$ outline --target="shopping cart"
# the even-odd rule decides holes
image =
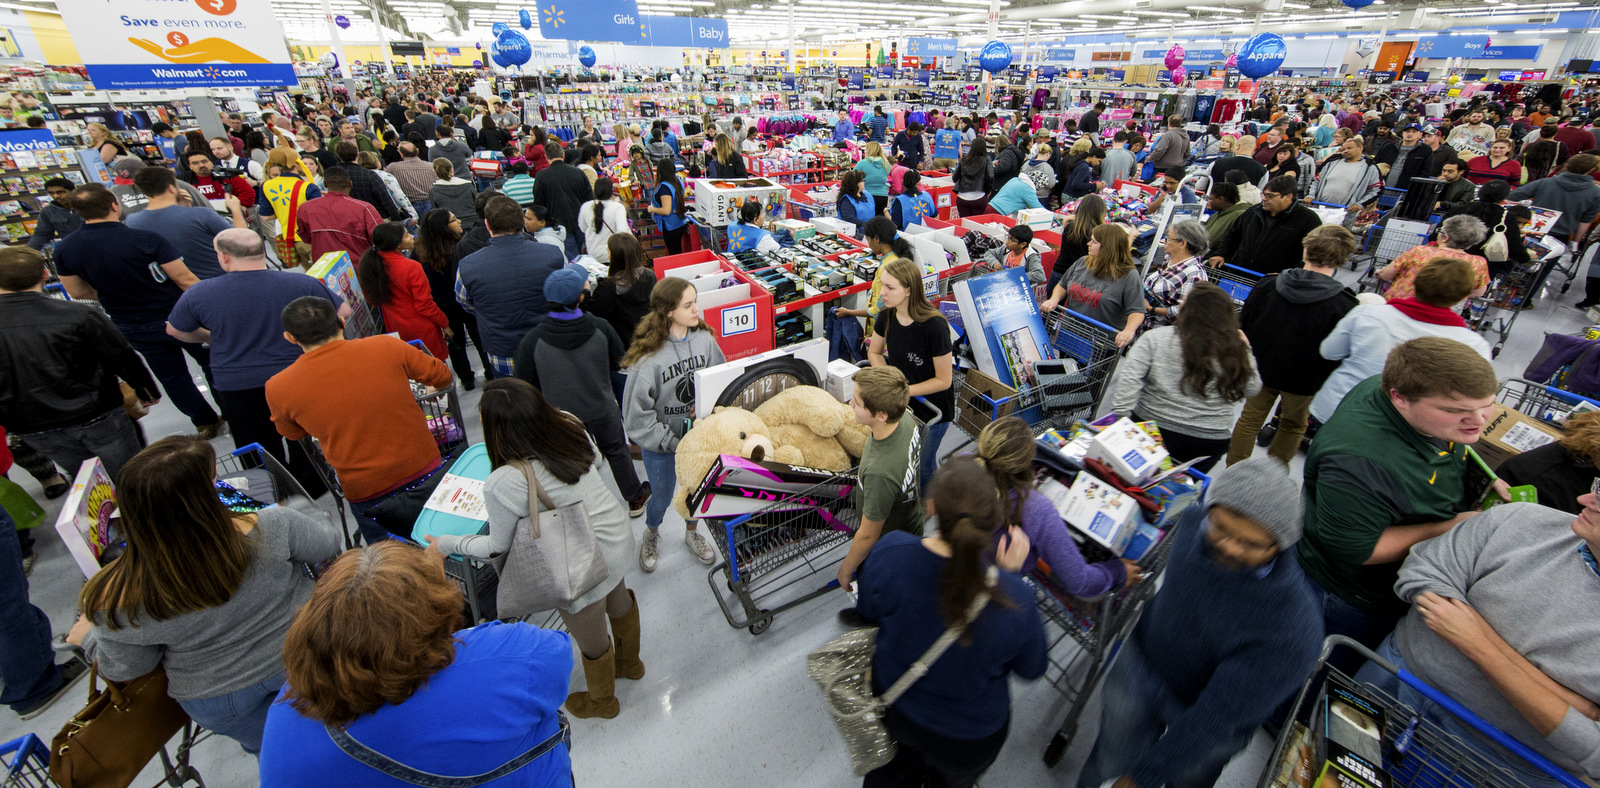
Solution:
[[[1392,788],[1515,788],[1525,784],[1517,775],[1485,758],[1421,709],[1413,708],[1386,690],[1370,684],[1359,684],[1356,689],[1383,710],[1389,723],[1382,734],[1385,756],[1382,766],[1390,774]],[[1320,659],[1298,694],[1289,720],[1277,737],[1274,750],[1258,783],[1258,788],[1273,788],[1294,783],[1288,777],[1299,759],[1301,748],[1292,744],[1306,735],[1308,724],[1319,703],[1320,689],[1330,676],[1337,676],[1353,686],[1358,684],[1328,663],[1335,647],[1349,647],[1434,705],[1516,757],[1571,788],[1584,788],[1585,784],[1405,670],[1395,666],[1349,638],[1333,634],[1324,641]],[[1310,764],[1316,770],[1322,764]]]
[[[1497,358],[1522,308],[1534,297],[1533,288],[1539,277],[1543,262],[1535,260],[1526,265],[1512,264],[1505,274],[1495,278],[1483,295],[1468,300],[1465,318],[1469,327],[1481,334],[1492,335],[1494,339],[1490,358]]]
[[[1391,209],[1360,234],[1360,245],[1350,258],[1351,270],[1360,270],[1363,265],[1372,270],[1382,268],[1409,249],[1426,244],[1435,227],[1434,223],[1398,218]]]
[[[1563,421],[1580,410],[1600,410],[1600,401],[1556,387],[1518,378],[1509,378],[1503,382],[1497,395],[1498,401],[1519,412],[1545,422],[1556,423]]]
[[[56,785],[48,776],[49,748],[35,735],[30,733],[0,745],[0,769],[4,769],[0,788],[48,788]]]
[[[1255,285],[1265,274],[1230,264],[1223,264],[1222,266],[1207,269],[1208,275],[1217,286],[1229,294],[1237,308],[1241,308]]]
[[[1108,672],[1121,645],[1131,631],[1144,604],[1156,592],[1176,539],[1171,530],[1186,509],[1199,503],[1210,481],[1203,473],[1191,470],[1187,472],[1197,484],[1193,492],[1174,497],[1162,511],[1155,525],[1164,531],[1164,537],[1137,562],[1144,576],[1143,581],[1091,599],[1077,599],[1061,589],[1049,575],[1048,569],[1037,568],[1025,579],[1033,589],[1036,604],[1047,625],[1048,649],[1046,679],[1065,697],[1068,707],[1062,723],[1047,746],[1043,758],[1047,766],[1055,766],[1071,743],[1089,699]]]
[[[794,493],[754,513],[734,517],[702,520],[723,558],[708,571],[708,584],[730,627],[748,629],[753,636],[765,633],[775,616],[834,590],[839,585],[833,568],[843,560],[861,520],[855,502],[856,473],[852,470],[829,478],[801,492]],[[919,432],[926,436],[926,425],[941,417],[937,408],[920,400],[913,400],[911,415]],[[803,585],[820,577],[827,578],[821,585]],[[920,460],[920,455],[911,461],[913,470]],[[925,440],[918,445],[928,450]]]

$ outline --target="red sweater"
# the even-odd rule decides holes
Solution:
[[[293,441],[311,434],[321,442],[325,457],[337,473],[348,501],[367,501],[421,476],[441,462],[438,446],[408,385],[411,379],[440,389],[451,384],[452,377],[447,364],[392,336],[377,336],[354,340],[336,340],[308,352],[266,382],[265,393],[277,431]]]
[[[380,252],[390,285],[390,301],[380,306],[385,329],[398,333],[403,340],[419,339],[437,359],[448,358],[448,349],[440,330],[448,326],[448,319],[433,300],[429,284],[420,263],[405,257],[397,252]]]
[[[528,160],[530,174],[536,174],[549,166],[549,163],[546,151],[541,145],[535,144],[530,142],[524,149],[524,158]]]

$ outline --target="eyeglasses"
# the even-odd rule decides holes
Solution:
[[[1266,553],[1276,548],[1276,544],[1268,544],[1264,545],[1258,542],[1246,541],[1234,536],[1223,533],[1215,527],[1214,522],[1211,529],[1213,543],[1219,546],[1231,543],[1237,545],[1240,549],[1253,553]]]

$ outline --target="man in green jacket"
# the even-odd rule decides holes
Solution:
[[[1214,212],[1205,225],[1209,240],[1209,248],[1217,248],[1228,229],[1250,206],[1241,202],[1238,187],[1230,183],[1214,183],[1207,200],[1207,209]]]
[[[1421,336],[1391,350],[1382,374],[1357,384],[1314,438],[1306,459],[1303,486],[1305,536],[1297,547],[1300,564],[1321,593],[1326,632],[1343,634],[1374,648],[1408,610],[1394,592],[1398,569],[1414,545],[1440,535],[1479,512],[1485,477],[1468,455],[1467,446],[1478,441],[1492,411],[1498,385],[1493,366],[1476,351],[1458,341]],[[1508,500],[1504,482],[1495,481],[1493,490]]]

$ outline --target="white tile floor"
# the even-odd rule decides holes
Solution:
[[[660,568],[652,575],[634,574],[627,581],[637,592],[643,613],[643,656],[649,671],[641,682],[618,682],[623,713],[611,721],[575,721],[574,762],[580,786],[707,785],[842,786],[854,783],[842,748],[804,669],[805,653],[840,633],[834,617],[845,598],[834,593],[779,616],[761,637],[728,626],[713,601],[705,570],[681,545],[682,524],[670,514]],[[1011,735],[996,764],[981,782],[985,785],[1018,787],[1071,785],[1095,735],[1099,703],[1092,700],[1078,735],[1059,767],[1047,769],[1040,758],[1064,711],[1061,697],[1045,683],[1014,683]],[[1570,294],[1558,293],[1564,277],[1555,273],[1550,291],[1535,310],[1522,314],[1495,366],[1502,377],[1519,376],[1547,332],[1574,332],[1588,322],[1571,304],[1581,298],[1582,280]],[[32,577],[32,600],[49,614],[58,631],[64,632],[74,620],[74,601],[83,579],[52,530],[39,531],[39,561]],[[210,787],[255,786],[255,762],[228,739],[211,739],[196,747],[192,761]],[[81,704],[86,685],[81,684],[47,713],[27,723],[0,711],[0,742],[33,731],[48,739]],[[1261,734],[1230,766],[1217,785],[1232,788],[1254,785],[1271,750],[1271,741]],[[151,440],[186,429],[188,422],[164,402],[143,423]],[[477,394],[463,396],[472,440],[482,439],[473,411]],[[10,476],[42,500],[32,479],[18,468]],[[134,785],[155,785],[162,775],[152,766]],[[219,451],[231,449],[231,439],[220,438]],[[1347,270],[1340,276],[1353,283],[1355,275]],[[574,688],[581,686],[581,675],[573,675]]]

